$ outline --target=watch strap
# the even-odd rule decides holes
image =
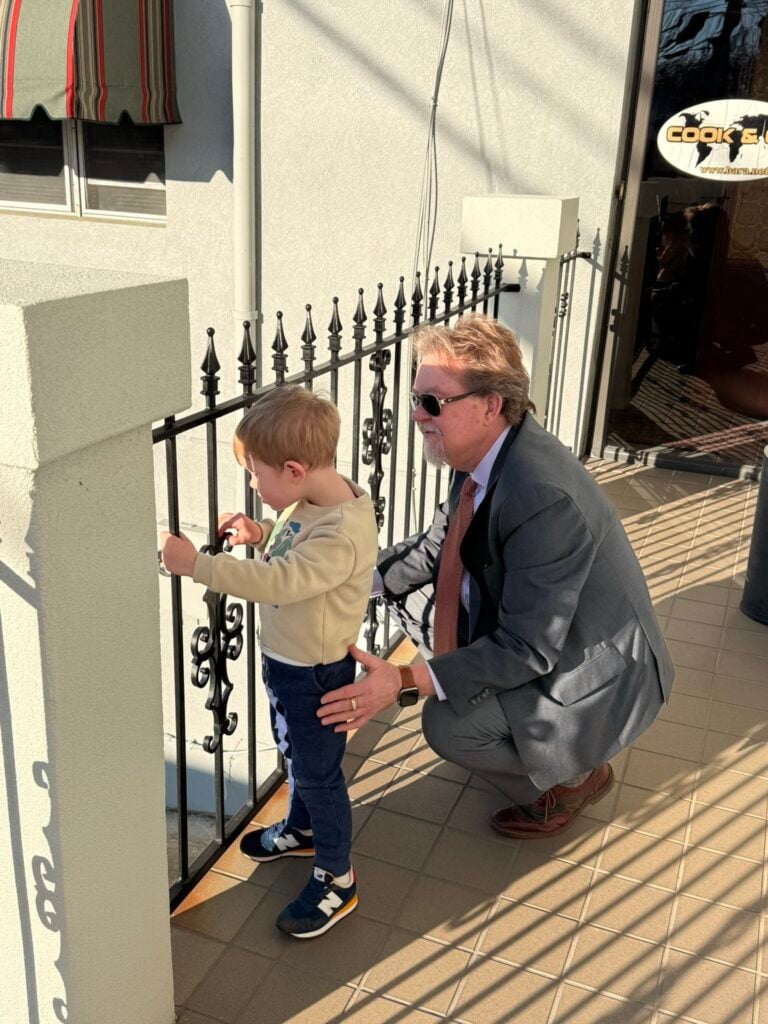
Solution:
[[[401,707],[409,707],[413,706],[418,702],[420,695],[418,688],[416,684],[413,672],[410,666],[398,666],[401,682],[401,687],[397,699],[398,702]]]
[[[410,688],[416,688],[416,684],[412,668],[408,665],[402,665],[397,667],[400,675],[401,685],[401,689]]]

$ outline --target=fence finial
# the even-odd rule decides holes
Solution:
[[[441,292],[439,280],[439,266],[435,266],[434,271],[434,275],[429,292],[429,318],[432,322],[436,317],[438,303]]]
[[[453,269],[453,261],[449,261],[448,266],[448,271],[445,278],[443,287],[444,303],[444,309],[446,316],[446,322],[451,307],[454,287]]]
[[[383,283],[379,282],[377,286],[378,292],[377,301],[374,310],[374,334],[377,342],[380,342],[383,338],[385,327],[385,318],[387,311],[383,295]]]
[[[240,382],[243,386],[243,392],[247,394],[252,393],[253,388],[255,381],[255,373],[256,353],[252,344],[250,330],[250,321],[243,321],[243,335],[242,346],[238,358],[241,365],[239,369],[239,378]]]
[[[201,366],[203,373],[201,377],[202,385],[201,394],[210,399],[218,393],[218,386],[219,378],[217,375],[220,365],[216,354],[214,340],[215,332],[214,328],[210,327],[207,330],[208,340],[206,354]]]
[[[466,270],[466,256],[461,256],[461,267],[457,282],[458,287],[457,291],[459,304],[463,305],[466,295],[467,284],[469,279]]]
[[[495,282],[495,286],[497,289],[500,287],[504,270],[504,261],[502,247],[502,243],[499,243],[498,250],[498,254],[494,265],[495,269],[494,278]]]
[[[308,385],[311,387],[311,374],[313,369],[313,365],[315,352],[314,344],[316,340],[316,335],[313,327],[311,313],[311,304],[306,304],[305,308],[306,312],[305,326],[301,336],[302,344],[302,356],[305,366],[305,372],[307,376]]]
[[[412,303],[412,317],[414,327],[418,325],[421,319],[422,311],[423,293],[421,285],[421,272],[417,271],[415,275],[415,284],[411,299]]]
[[[355,351],[360,351],[365,334],[365,327],[364,325],[367,320],[367,316],[364,305],[364,288],[358,288],[358,301],[355,313],[353,317],[353,321],[355,325],[353,329],[353,335],[355,343]]]
[[[358,300],[356,310],[352,320],[358,325],[361,325],[367,321],[367,316],[364,305],[364,290],[362,287],[358,289]]]
[[[284,383],[287,366],[287,358],[286,353],[288,346],[284,331],[283,322],[283,315],[282,311],[278,311],[276,315],[277,319],[277,326],[274,340],[272,346],[274,354],[273,359],[273,369],[275,373],[276,382],[280,384]]]
[[[483,270],[483,277],[484,287],[486,290],[489,288],[494,266],[493,255],[493,249],[489,248],[485,264]]]
[[[395,312],[393,318],[395,326],[395,332],[398,336],[402,333],[405,316],[405,309],[407,305],[404,289],[404,276],[399,276],[399,288],[394,303]]]
[[[339,300],[335,295],[332,300],[333,306],[333,310],[331,320],[328,326],[329,337],[328,338],[328,347],[331,354],[331,361],[334,362],[338,361],[338,355],[341,349],[341,334],[343,329],[339,314],[338,306]]]

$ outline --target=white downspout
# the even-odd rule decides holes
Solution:
[[[251,334],[257,354],[257,381],[261,380],[260,323],[260,273],[258,243],[259,237],[259,183],[258,152],[260,47],[258,18],[261,12],[261,0],[226,0],[230,10],[232,29],[233,201],[233,304],[235,344],[239,351],[243,320],[251,320]]]

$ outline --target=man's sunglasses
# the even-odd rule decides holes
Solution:
[[[441,398],[429,393],[420,394],[412,391],[410,395],[411,408],[414,410],[421,406],[428,415],[432,417],[436,417],[440,415],[442,406],[456,402],[471,396],[478,395],[480,392],[473,391],[446,398]]]

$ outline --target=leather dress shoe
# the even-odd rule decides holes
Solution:
[[[491,817],[491,825],[498,832],[510,838],[523,839],[540,839],[559,835],[568,829],[578,815],[585,807],[602,799],[612,788],[614,781],[613,771],[609,763],[605,763],[593,770],[584,782],[576,786],[557,785],[546,791],[531,804],[507,807],[495,812]]]

